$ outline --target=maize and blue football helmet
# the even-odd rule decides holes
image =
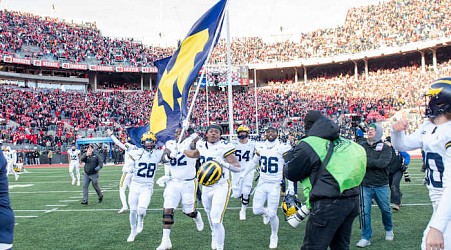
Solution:
[[[427,106],[425,112],[426,117],[430,118],[434,118],[442,114],[451,112],[451,77],[441,78],[436,80],[425,93],[425,97],[430,99]]]

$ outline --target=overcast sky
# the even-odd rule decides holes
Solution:
[[[148,44],[167,46],[175,46],[178,39],[183,39],[196,20],[208,9],[215,4],[218,0],[0,0],[2,8],[27,12],[43,16],[57,17],[69,21],[73,20],[77,22],[87,21],[96,22],[103,35],[117,37],[131,37],[136,38]],[[299,33],[326,27],[334,27],[343,24],[348,9],[354,6],[359,6],[378,3],[383,0],[234,0],[229,0],[231,37],[256,36],[262,37],[266,40],[275,39],[282,37],[291,37],[297,39]],[[51,6],[55,5],[55,11]]]

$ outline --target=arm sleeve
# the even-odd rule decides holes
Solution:
[[[128,149],[125,144],[124,144],[118,140],[116,136],[112,135],[111,136],[111,137],[114,143],[122,149],[126,151],[128,150]]]
[[[260,158],[261,157],[257,154],[256,153],[252,159],[250,164],[248,164],[247,168],[243,170],[242,176],[244,177],[246,176],[255,169],[258,163],[259,163]]]
[[[100,166],[100,168],[103,168],[103,162],[102,158],[98,155],[97,154],[98,162],[98,166]]]
[[[400,152],[403,151],[409,151],[417,149],[422,147],[422,138],[421,134],[422,128],[419,128],[413,133],[407,136],[406,136],[404,131],[395,132],[392,128],[391,132],[392,142],[393,147]]]
[[[370,154],[367,153],[367,167],[370,168],[377,168],[382,169],[387,167],[390,163],[392,156],[392,151],[390,147],[388,145],[384,144],[382,151],[381,151],[377,154],[372,153]],[[368,150],[372,150],[374,149],[370,149]]]
[[[410,154],[409,154],[406,152],[400,152],[401,155],[403,159],[403,162],[405,165],[409,165],[410,163]]]
[[[80,161],[81,159],[81,161],[86,163],[86,159],[87,157],[85,152],[81,157]]]

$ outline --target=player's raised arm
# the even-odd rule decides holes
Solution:
[[[200,153],[198,149],[193,149],[195,150],[184,150],[183,152],[187,157],[194,158],[200,158]]]
[[[111,138],[115,144],[125,151],[127,151],[127,149],[126,145],[119,141],[117,137],[114,135],[112,130],[108,129],[107,128],[107,133]]]

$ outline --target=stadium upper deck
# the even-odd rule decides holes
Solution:
[[[349,10],[344,24],[339,25],[332,29],[321,29],[300,35],[300,40],[296,42],[284,42],[272,44],[265,43],[262,39],[256,37],[232,39],[232,64],[263,63],[274,61],[289,61],[300,58],[327,57],[345,54],[351,54],[385,47],[400,46],[413,42],[433,40],[446,37],[451,37],[451,1],[396,0],[384,2],[377,5],[355,8]],[[5,10],[0,12],[1,17],[0,24],[1,31],[0,42],[3,54],[12,54],[17,57],[65,62],[107,65],[139,66],[152,66],[155,60],[171,55],[175,48],[147,47],[130,39],[126,40],[115,39],[102,36],[101,31],[91,24],[75,24],[38,16],[32,14],[15,12]],[[222,63],[226,62],[225,43],[223,39],[215,49],[211,59],[212,63]]]

